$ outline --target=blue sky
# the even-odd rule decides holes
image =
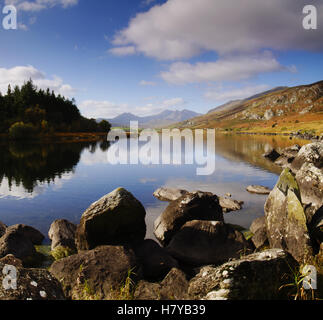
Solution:
[[[123,112],[132,112],[139,115],[155,114],[165,109],[189,109],[202,113],[229,100],[243,98],[277,86],[293,86],[322,80],[323,44],[323,2],[316,0],[310,2],[317,7],[318,21],[318,30],[304,30],[302,23],[304,16],[302,10],[308,1],[278,0],[267,1],[244,0],[237,2],[232,0],[33,0],[1,0],[0,9],[6,4],[14,4],[18,11],[18,30],[5,30],[0,27],[0,91],[4,91],[8,84],[19,85],[30,78],[40,87],[48,87],[68,97],[74,97],[82,113],[89,117],[113,117]]]

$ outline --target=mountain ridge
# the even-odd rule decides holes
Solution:
[[[250,132],[254,131],[275,132],[288,133],[297,130],[313,130],[319,133],[323,133],[323,81],[319,81],[314,83],[292,87],[278,87],[268,91],[254,96],[245,100],[230,101],[223,105],[211,110],[207,114],[190,119],[174,125],[174,127],[183,128],[215,128],[230,131],[243,131]]]
[[[130,121],[138,121],[140,128],[157,128],[170,125],[178,122],[185,121],[191,118],[202,115],[196,112],[186,109],[180,110],[165,110],[155,115],[147,116],[137,116],[129,112],[123,113],[114,118],[110,119],[106,119],[100,118],[96,120],[99,122],[103,120],[106,120],[110,122],[112,126],[117,127],[129,127]]]

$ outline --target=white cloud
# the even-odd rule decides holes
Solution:
[[[156,82],[143,80],[138,83],[142,86],[155,86],[156,84]]]
[[[28,66],[18,66],[8,69],[4,68],[0,68],[0,92],[6,93],[9,84],[13,87],[17,85],[20,86],[30,79],[32,79],[35,85],[39,88],[45,90],[48,88],[55,91],[56,93],[67,97],[71,97],[76,91],[71,85],[65,84],[61,78],[54,75],[52,79],[46,78],[46,75],[42,72],[30,65]]]
[[[241,1],[231,0],[169,0],[161,5],[156,5],[145,12],[139,13],[129,21],[128,27],[116,33],[113,42],[114,46],[135,46],[135,52],[140,52],[147,56],[163,60],[189,58],[205,51],[214,51],[221,55],[238,52],[256,52],[265,48],[270,48],[280,50],[290,49],[323,50],[323,27],[309,32],[302,27],[302,20],[304,16],[302,12],[303,7],[308,4],[308,0],[277,0],[265,1],[245,0]],[[323,2],[319,0],[312,0],[311,3],[317,7],[318,15],[318,21],[323,21]]]
[[[270,89],[271,88],[267,85],[259,85],[255,86],[252,86],[241,88],[230,90],[217,90],[219,89],[213,90],[208,90],[205,94],[205,98],[217,101],[229,101],[233,100],[244,99],[252,96],[261,92],[263,92]]]
[[[126,46],[124,47],[117,47],[109,49],[108,52],[115,55],[119,56],[123,56],[132,55],[136,53],[136,50],[134,46]]]
[[[179,62],[174,63],[170,66],[169,70],[161,73],[162,78],[169,83],[176,84],[201,83],[204,82],[229,81],[238,81],[250,78],[260,73],[279,71],[286,69],[286,67],[284,67],[268,52],[256,55],[221,58],[215,62],[201,62],[194,64]]]
[[[10,4],[15,5],[18,10],[30,12],[35,12],[50,8],[57,6],[61,6],[61,7],[65,8],[76,5],[78,4],[78,0],[36,0],[32,1],[18,0],[5,0],[5,4]]]
[[[123,113],[132,113],[138,116],[145,116],[154,115],[159,113],[167,109],[175,109],[182,106],[186,103],[183,98],[173,98],[171,99],[167,99],[159,102],[151,103],[141,106],[131,106],[127,104],[120,104],[107,101],[87,100],[80,103],[79,108],[82,114],[83,115],[90,118],[105,118],[110,119],[115,117]]]

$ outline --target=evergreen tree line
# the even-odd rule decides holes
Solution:
[[[53,91],[38,89],[33,83],[31,79],[20,87],[16,85],[13,89],[9,84],[6,95],[0,94],[0,133],[8,133],[14,138],[25,138],[31,135],[46,134],[57,132],[108,132],[111,128],[110,123],[104,120],[98,124],[95,119],[88,119],[82,116],[75,103],[75,99],[70,100],[60,95],[56,95]]]

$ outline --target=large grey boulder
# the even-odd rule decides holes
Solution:
[[[315,167],[319,168],[323,168],[323,143],[321,140],[320,142],[316,142],[308,144],[302,147],[295,158],[291,165],[291,169],[295,172],[301,168],[305,163],[312,163]]]
[[[210,264],[217,264],[226,262],[232,258],[236,258],[252,249],[241,232],[235,230],[230,226],[221,221],[208,221],[194,220],[186,223],[176,234],[171,240],[166,250],[176,259],[185,264],[193,266],[200,266]]]
[[[134,252],[130,249],[120,246],[102,246],[89,251],[85,251],[57,261],[50,267],[50,271],[62,284],[65,295],[70,298],[77,300],[92,299],[119,299],[118,295],[122,286],[123,286],[128,275],[132,278],[135,278],[136,268],[136,260]]]
[[[65,298],[61,285],[47,270],[41,269],[26,269],[18,265],[9,267],[0,261],[0,284],[1,282],[0,291],[0,300],[65,300]],[[16,276],[17,281],[6,281],[7,276],[12,277]],[[7,291],[4,283],[10,286]]]
[[[297,267],[297,263],[288,253],[278,249],[273,249],[249,255],[237,260],[231,261],[218,267],[210,266],[203,267],[197,275],[190,281],[188,293],[191,299],[220,300],[266,300],[284,297],[284,293],[279,290],[280,287],[291,282],[291,279],[287,276],[292,274],[291,270]]]
[[[53,250],[57,247],[66,247],[70,248],[74,250],[76,249],[75,242],[75,234],[77,226],[74,224],[64,219],[58,219],[60,220],[55,220],[51,225],[48,234],[49,238],[52,242],[51,243],[51,250]]]
[[[176,233],[186,222],[194,220],[202,220],[223,221],[223,215],[222,208],[219,203],[219,199],[215,194],[204,192],[197,191],[199,192],[190,193],[174,201],[172,201],[162,214],[162,215],[157,218],[154,224],[154,233],[156,237],[163,245],[167,245]]]
[[[302,262],[308,261],[313,254],[308,230],[306,217],[301,200],[299,187],[294,175],[287,167],[281,174],[278,182],[273,190],[270,194],[265,204],[265,213],[267,233],[269,242],[271,248],[280,248],[289,251],[297,261]]]
[[[295,177],[298,184],[300,190],[300,194],[303,204],[306,205],[306,209],[305,213],[307,217],[309,224],[314,214],[323,204],[323,168],[318,168],[312,163],[305,163],[296,173]]]
[[[251,240],[257,249],[263,248],[264,246],[268,245],[268,239],[266,225],[266,221],[265,217],[261,217],[254,220],[251,225],[250,228],[251,233],[253,234]]]
[[[163,279],[168,273],[172,268],[178,268],[178,263],[173,257],[169,255],[167,251],[159,245],[155,240],[147,239],[137,245],[134,249],[136,256],[142,267],[143,275],[144,279],[151,280],[156,280]]]
[[[176,200],[181,197],[189,193],[188,191],[180,189],[172,188],[158,188],[153,194],[156,198],[162,201],[172,201]]]
[[[76,233],[76,243],[78,250],[89,250],[101,245],[117,245],[132,244],[144,240],[146,232],[145,216],[146,212],[141,203],[129,192],[122,188],[118,188],[94,203],[83,213],[80,223],[77,228]]]

